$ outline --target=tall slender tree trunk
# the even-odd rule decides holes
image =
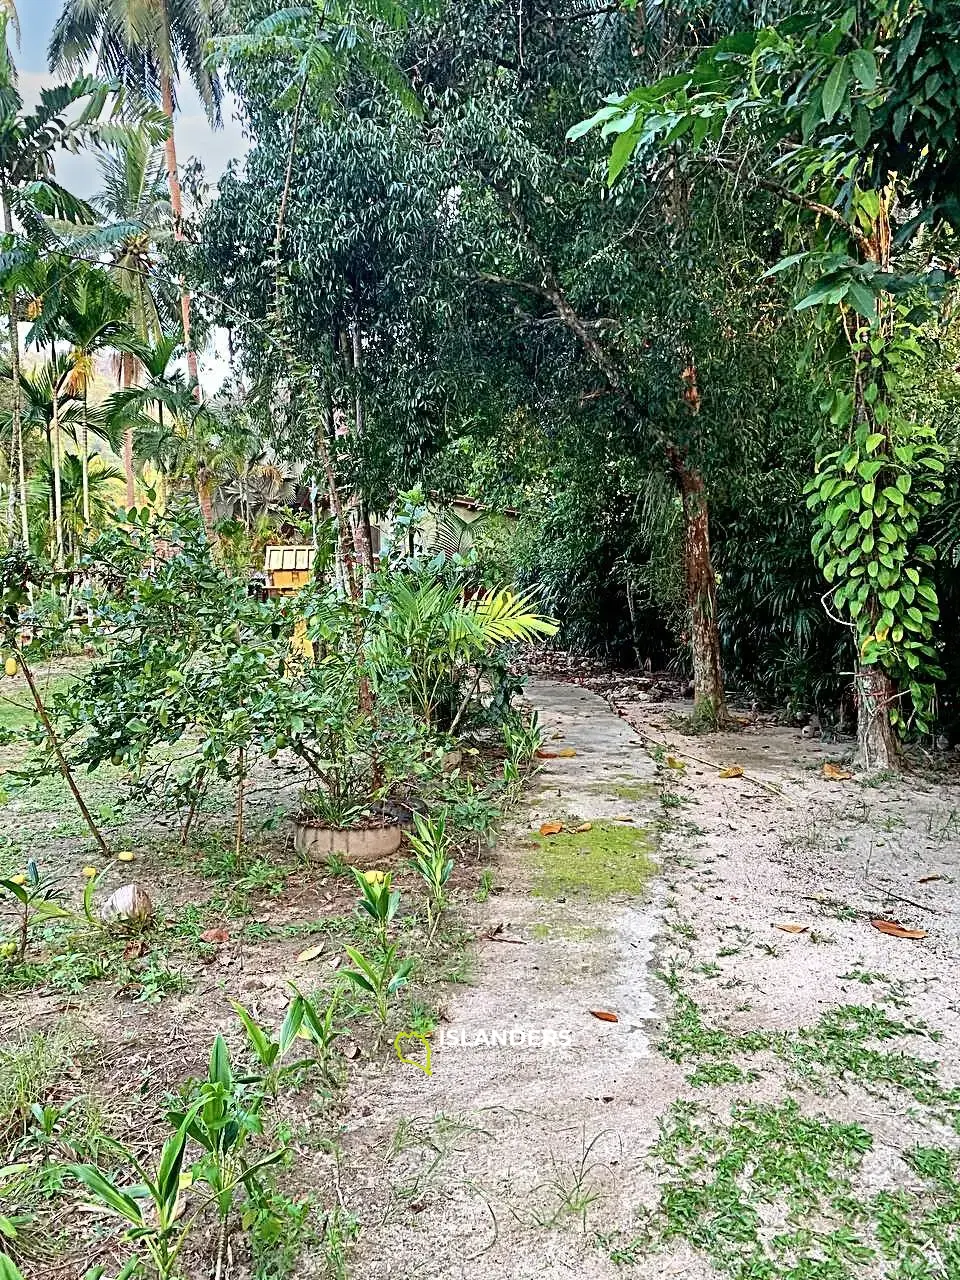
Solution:
[[[80,442],[82,493],[82,508],[84,528],[88,528],[90,521],[89,466],[89,459],[88,398],[87,375],[84,372],[82,415],[80,434]]]
[[[14,458],[17,462],[17,477],[16,482],[19,492],[21,536],[25,547],[29,547],[29,527],[27,507],[26,470],[23,447],[22,392],[20,381],[20,352],[15,289],[8,296],[8,316],[13,400],[11,416],[11,446],[9,456],[9,475],[8,532],[12,534],[14,523]],[[9,236],[13,233],[12,217],[6,190],[2,194],[4,231]]]
[[[362,495],[357,492],[351,500],[351,508],[354,519],[354,541],[358,560],[362,565],[365,575],[371,575],[373,571],[373,561],[372,546],[369,529],[369,521]],[[354,321],[351,334],[353,375],[354,415],[354,431],[358,449],[363,432],[364,422],[364,408],[360,385],[361,356],[361,340],[359,323]]]
[[[714,728],[722,725],[728,718],[723,680],[717,614],[716,579],[711,556],[708,503],[703,476],[696,468],[688,466],[680,453],[674,449],[670,461],[681,498],[683,513],[684,570],[694,685],[694,715]]]
[[[855,662],[855,687],[857,714],[857,766],[865,771],[897,771],[901,766],[900,752],[890,712],[896,706],[898,692],[896,684],[882,667],[861,666],[857,658]],[[870,247],[863,256],[884,271],[890,271],[891,235],[885,199],[881,196],[878,215],[866,244]],[[868,356],[856,339],[861,336],[854,328],[851,343],[856,423],[861,424],[871,420],[871,410],[864,398],[862,364]],[[893,311],[883,315],[883,302],[877,302],[880,309],[879,330],[888,342],[893,336]],[[891,446],[889,424],[884,420],[878,421],[873,417],[870,429],[884,434]],[[870,605],[874,630],[881,606],[874,596]],[[852,318],[847,323],[852,327],[861,323]],[[893,475],[887,482],[893,484]]]
[[[293,117],[283,186],[276,219],[273,250],[274,280],[274,305],[279,317],[281,298],[281,282],[280,261],[285,220],[292,183],[293,168],[298,140],[300,121],[309,81],[309,72],[303,75],[296,102]]]
[[[27,497],[27,475],[24,448],[22,406],[20,395],[20,375],[19,340],[15,302],[11,306],[11,371],[15,386],[14,399],[15,404],[14,413],[17,442],[18,478],[20,514],[20,529],[23,545],[29,548],[29,527]]]
[[[55,561],[57,567],[62,567],[65,561],[62,490],[62,440],[59,415],[59,387],[56,360],[56,343],[51,342],[51,360],[52,376],[51,380],[52,404],[51,459]]]
[[[168,74],[162,72],[160,82],[163,109],[170,123],[169,133],[164,143],[164,150],[173,219],[174,239],[178,242],[184,242],[182,193],[179,177],[174,128],[174,109],[172,80]],[[189,376],[198,388],[198,371],[197,358],[191,342],[191,295],[181,281],[180,290],[181,313]]]
[[[136,493],[133,450],[133,428],[127,428],[124,433],[123,444],[123,460],[126,484],[126,503],[128,510],[134,507],[136,502]],[[121,353],[120,360],[121,384],[123,389],[128,389],[134,385],[135,381],[134,357],[128,353]]]
[[[214,526],[214,513],[211,492],[207,479],[200,479],[197,485],[197,498],[206,534],[209,541],[213,544],[217,541]]]

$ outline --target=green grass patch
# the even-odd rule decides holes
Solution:
[[[533,891],[538,896],[552,898],[578,893],[598,899],[620,894],[636,895],[642,893],[656,866],[652,857],[656,842],[650,829],[605,822],[594,822],[588,832],[563,832],[553,836],[535,836],[537,871]]]
[[[893,1019],[882,1006],[844,1005],[825,1012],[815,1024],[792,1031],[754,1030],[737,1034],[709,1025],[693,998],[680,991],[659,1049],[674,1062],[696,1064],[688,1083],[700,1085],[726,1083],[750,1077],[749,1058],[765,1052],[781,1060],[796,1081],[825,1091],[832,1080],[851,1079],[874,1091],[887,1094],[898,1089],[960,1131],[960,1088],[942,1085],[936,1062],[907,1053],[892,1042],[909,1037],[922,1037],[934,1043],[940,1036],[918,1020],[907,1022]]]
[[[960,1190],[957,1154],[940,1148],[914,1148],[902,1154],[903,1169],[897,1181],[923,1185],[905,1190],[858,1193],[858,1181],[864,1157],[873,1147],[873,1136],[860,1124],[804,1114],[794,1100],[771,1104],[735,1103],[723,1119],[693,1102],[676,1102],[662,1122],[659,1140],[652,1150],[661,1188],[657,1205],[638,1214],[639,1230],[632,1240],[607,1237],[599,1241],[612,1261],[633,1264],[662,1246],[679,1240],[706,1257],[720,1275],[736,1280],[856,1280],[868,1272],[895,1280],[954,1280],[960,1258]]]

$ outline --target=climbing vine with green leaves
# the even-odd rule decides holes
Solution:
[[[845,445],[822,456],[806,488],[808,507],[816,513],[819,525],[811,547],[828,584],[830,605],[854,628],[861,667],[881,666],[912,701],[912,720],[920,730],[928,729],[936,679],[942,678],[932,629],[940,614],[931,570],[935,549],[917,542],[921,520],[942,499],[944,454],[933,429],[905,420],[889,402],[890,392],[898,383],[902,366],[918,351],[913,335],[893,340],[864,326],[852,348],[857,372],[852,389],[842,387],[826,394],[820,406],[833,426],[848,432]],[[901,705],[890,707],[891,722],[901,726],[911,717]]]

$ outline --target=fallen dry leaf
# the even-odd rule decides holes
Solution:
[[[592,830],[592,822],[584,822],[573,828],[574,833],[585,833]]]
[[[883,919],[873,919],[870,924],[879,931],[890,936],[905,939],[918,940],[926,938],[928,934],[927,930],[906,928],[897,922]]]
[[[626,823],[634,821],[633,817],[629,815],[615,815],[611,820],[615,822],[619,822]]]
[[[142,939],[137,939],[128,943],[124,950],[124,958],[127,960],[137,959],[142,957],[146,954],[147,948],[146,942]]]
[[[822,775],[826,780],[841,781],[848,780],[854,777],[852,772],[842,767],[831,762],[823,764]]]
[[[213,944],[221,944],[229,941],[230,935],[228,931],[222,927],[209,929],[200,935],[200,941]]]
[[[744,776],[744,769],[739,766],[730,766],[722,769],[719,773],[720,779],[730,779]]]
[[[596,1019],[607,1022],[616,1023],[619,1021],[618,1015],[612,1012],[604,1010],[594,1010],[592,1009],[588,1011]]]
[[[560,833],[563,829],[563,823],[559,821],[550,821],[542,824],[539,829],[540,836],[548,836]]]
[[[324,952],[324,944],[322,943],[310,947],[300,952],[297,957],[297,962],[305,963],[318,958]]]
[[[571,747],[566,747],[559,750],[556,754],[558,758],[574,758],[577,754],[575,749]]]
[[[535,757],[541,759],[556,759],[558,755],[557,751],[541,749],[540,748],[535,753]]]
[[[785,923],[783,924],[775,924],[774,927],[785,932],[797,934],[803,933],[808,931],[810,926],[792,923]]]
[[[927,876],[921,877],[917,883],[923,884],[946,879],[946,876],[942,874],[935,874]]]
[[[686,767],[683,761],[672,755],[668,755],[666,758],[666,762],[669,767],[674,770],[683,771]]]

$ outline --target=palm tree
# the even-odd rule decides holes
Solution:
[[[35,110],[26,113],[7,45],[7,34],[13,20],[10,4],[0,2],[0,202],[6,243],[0,270],[0,287],[5,295],[11,361],[14,371],[9,453],[11,480],[7,520],[10,535],[15,524],[15,481],[19,492],[21,534],[25,542],[29,539],[26,468],[23,447],[19,375],[20,347],[18,326],[20,294],[29,284],[29,275],[37,259],[37,246],[49,238],[48,217],[82,221],[90,215],[89,205],[71,195],[54,177],[54,155],[61,149],[76,150],[80,144],[102,137],[107,129],[113,137],[118,131],[106,112],[109,96],[107,84],[92,76],[83,76],[66,85],[42,90]]]
[[[91,527],[101,529],[110,519],[118,504],[115,490],[123,475],[118,469],[105,464],[100,460],[84,475],[82,459],[71,453],[63,457],[59,484],[63,497],[64,523],[69,550],[74,552],[79,541]],[[32,478],[30,497],[32,522],[35,528],[42,528],[44,514],[49,508],[53,486],[52,470],[49,461],[44,458],[39,463]]]
[[[110,348],[122,354],[137,350],[136,338],[128,326],[129,304],[127,298],[111,281],[106,271],[96,267],[84,266],[75,276],[70,289],[63,294],[60,307],[60,333],[71,345],[71,370],[67,385],[71,394],[81,399],[83,408],[79,446],[81,467],[84,517],[89,521],[89,432],[90,420],[88,394],[97,352]]]
[[[133,134],[101,153],[99,159],[103,187],[93,203],[106,220],[99,226],[81,232],[75,245],[91,255],[104,250],[109,253],[111,278],[128,300],[130,327],[144,346],[163,337],[162,310],[166,315],[168,302],[154,276],[157,249],[169,234],[171,205],[162,174],[164,162],[162,150],[142,134]],[[123,450],[127,508],[135,505],[135,482],[132,427],[124,431]],[[120,389],[130,389],[136,380],[137,363],[133,352],[123,352],[119,358]]]
[[[66,391],[67,362],[58,355],[57,345],[60,323],[60,307],[64,289],[69,287],[75,267],[71,260],[57,253],[48,253],[35,262],[30,273],[28,311],[33,322],[26,341],[41,351],[50,349],[49,376],[27,381],[21,378],[23,393],[35,416],[39,413],[38,394],[43,394],[50,403],[43,406],[43,417],[50,420],[47,430],[50,463],[54,479],[52,513],[53,534],[51,544],[55,550],[57,564],[63,564],[65,548],[60,485],[62,456],[61,407]]]
[[[149,101],[159,102],[170,124],[164,146],[175,239],[183,240],[183,203],[178,170],[174,128],[177,83],[183,70],[198,91],[212,126],[220,123],[221,86],[216,74],[207,67],[205,47],[220,25],[222,0],[68,0],[53,30],[48,55],[52,68],[81,67],[94,63],[98,69]],[[184,286],[180,292],[184,339],[191,379],[197,381],[197,365],[190,338],[190,295]]]
[[[107,402],[106,411],[115,432],[133,430],[137,458],[156,467],[164,490],[189,487],[194,490],[209,536],[213,536],[212,494],[217,484],[215,465],[220,463],[219,438],[211,411],[197,402],[182,373],[174,368],[172,363],[180,346],[179,339],[167,335],[151,346],[136,346],[136,354],[143,371],[143,384],[114,393]]]

